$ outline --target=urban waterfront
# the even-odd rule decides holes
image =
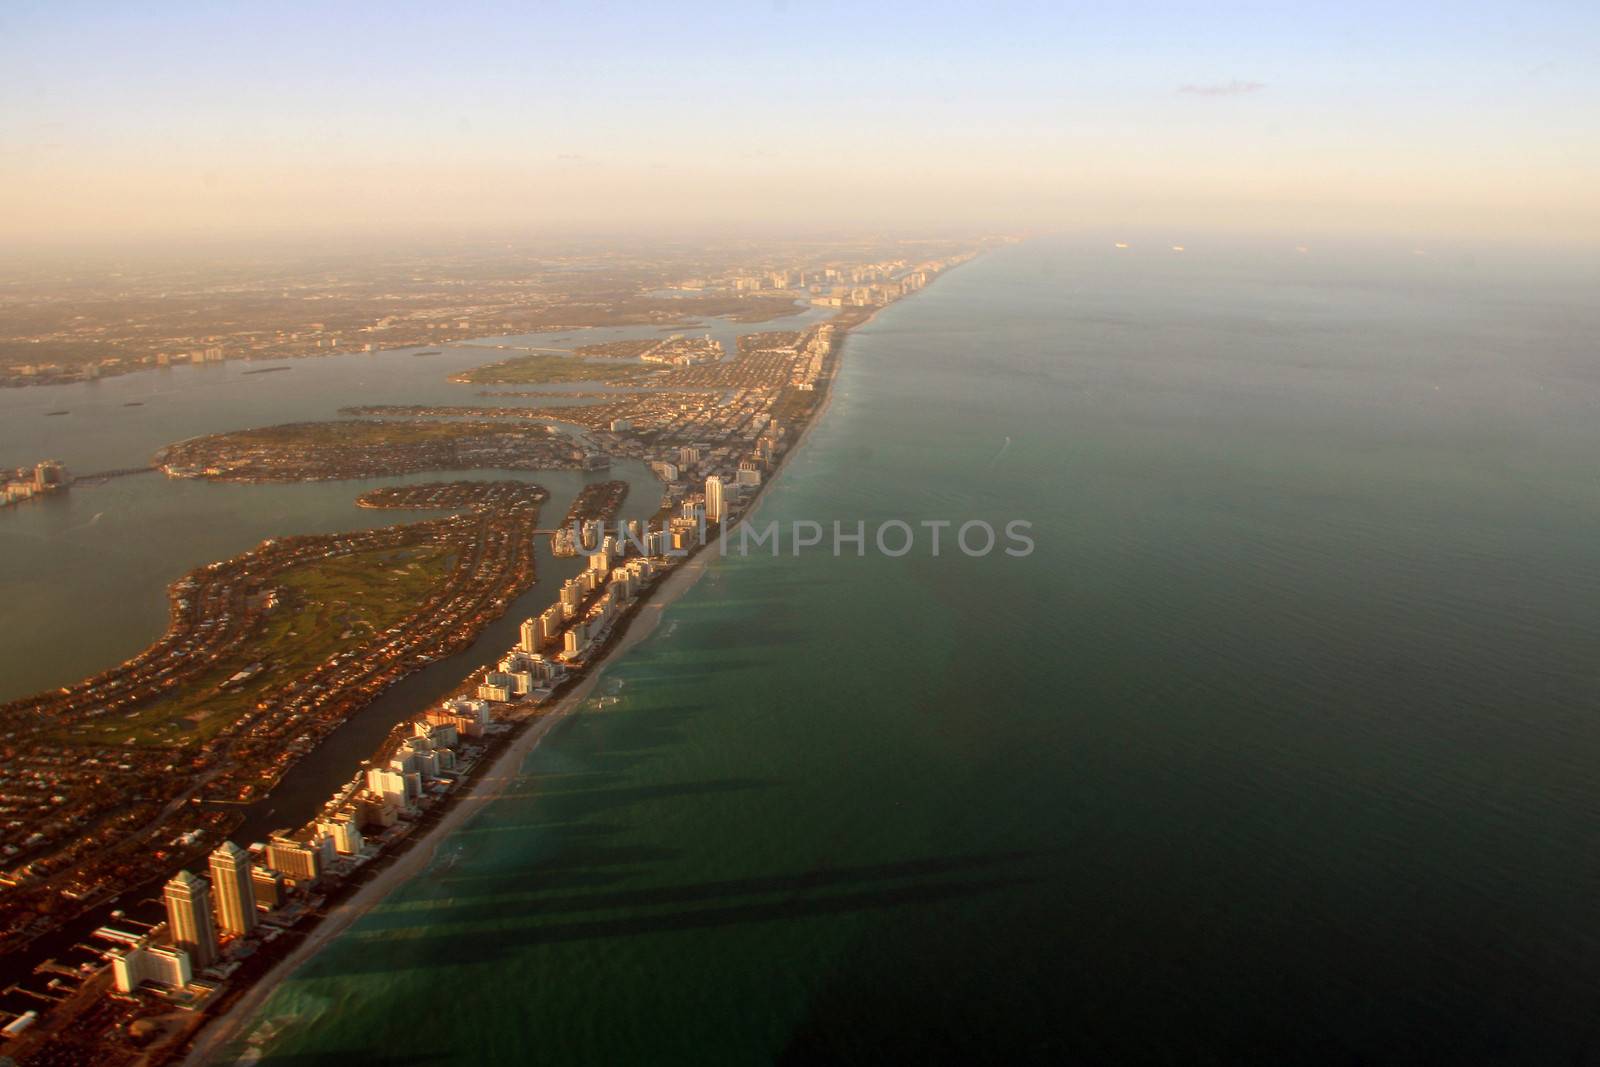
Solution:
[[[155,640],[167,623],[166,586],[194,567],[239,553],[267,537],[360,529],[391,524],[394,518],[356,507],[355,497],[370,486],[434,481],[438,474],[371,480],[262,485],[216,484],[139,474],[88,486],[0,511],[0,575],[8,594],[0,606],[0,629],[10,637],[9,654],[0,661],[0,702],[73,682],[123,660]],[[189,437],[300,420],[337,418],[340,406],[366,403],[474,403],[480,387],[449,383],[448,375],[503,357],[494,343],[568,349],[612,340],[666,336],[658,327],[617,327],[487,339],[479,344],[317,357],[263,364],[292,368],[284,373],[252,374],[257,365],[244,362],[154,370],[83,384],[0,390],[0,452],[14,462],[60,459],[75,476],[142,465],[164,446]],[[542,471],[527,477],[552,489],[556,518],[584,479],[570,472]],[[729,348],[748,327],[716,318],[685,334],[709,333]],[[642,465],[619,464],[642,490],[639,506],[653,502],[654,479]],[[782,320],[785,326],[816,321],[815,309]],[[535,401],[495,400],[505,406],[561,403],[547,398]],[[549,392],[578,392],[579,386],[552,385]]]
[[[598,696],[532,753],[514,787],[441,845],[432,866],[328,947],[270,998],[256,1029],[270,1063],[378,1054],[418,1060],[727,1063],[963,1056],[990,1060],[1580,1062],[1593,1055],[1600,832],[1586,816],[1600,778],[1600,588],[1596,312],[1579,278],[1407,255],[1343,261],[1260,248],[1119,255],[1106,243],[1039,242],[987,255],[851,334],[830,409],[762,502],[763,521],[1031,520],[1038,549],[1031,557],[756,555],[717,560],[647,641],[607,669]]]

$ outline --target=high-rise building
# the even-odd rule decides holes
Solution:
[[[554,604],[539,616],[541,648],[547,647],[556,641],[564,621],[562,608],[560,604]]]
[[[281,906],[284,896],[284,879],[281,873],[263,868],[256,868],[252,874],[252,886],[256,906],[271,911]]]
[[[442,751],[447,748],[453,748],[458,744],[459,734],[456,726],[451,723],[434,723],[426,721],[413,721],[413,731],[416,736],[428,738],[434,743],[436,751]],[[541,657],[531,656],[527,658],[530,663],[536,663]]]
[[[426,721],[433,723],[447,723],[453,726],[461,736],[474,737],[482,736],[484,729],[490,722],[489,707],[485,701],[458,698],[446,701],[442,706],[425,714]],[[555,608],[555,615],[559,619],[559,608]],[[541,619],[550,615],[548,611]]]
[[[136,945],[118,947],[112,950],[113,973],[116,990],[124,993],[133,992],[144,982],[148,981],[171,988],[180,989],[190,983],[192,976],[188,954],[180,949],[168,949],[151,945],[145,940]]]
[[[560,595],[560,601],[565,618],[575,616],[584,596],[584,588],[580,582],[570,579],[563,584]]]
[[[727,516],[724,484],[720,476],[712,475],[705,480],[706,516],[708,521],[719,523],[723,522]]]
[[[233,842],[226,842],[210,855],[209,866],[216,897],[216,913],[221,929],[231,934],[242,935],[253,929],[256,921],[256,911],[252,878],[252,866],[248,852]]]
[[[49,491],[64,486],[67,481],[65,469],[59,461],[47,460],[37,464],[34,470],[34,480],[36,491]]]
[[[169,931],[174,946],[185,951],[196,970],[204,969],[216,960],[217,946],[212,910],[210,883],[185,869],[176,875],[165,885],[164,896],[167,910]]]
[[[367,771],[367,785],[369,789],[400,807],[405,807],[410,801],[403,772],[390,769],[374,767]]]
[[[342,813],[318,822],[318,829],[324,836],[324,841],[331,841],[336,855],[359,855],[364,843],[355,816]]]
[[[310,843],[299,840],[285,832],[271,834],[267,849],[267,865],[299,884],[307,884],[319,878],[322,872],[322,853],[320,848]]]

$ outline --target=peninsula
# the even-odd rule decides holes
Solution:
[[[33,840],[5,912],[12,961],[29,961],[27,946],[79,917],[106,916],[79,952],[72,993],[16,1042],[17,1050],[77,1047],[85,1062],[166,1063],[188,1046],[210,1018],[229,1014],[284,959],[303,959],[337,919],[342,923],[415,864],[416,844],[461,819],[459,802],[503,780],[527,746],[580,701],[608,656],[624,644],[646,604],[659,606],[703,566],[702,546],[749,510],[823,405],[846,331],[976,253],[967,249],[933,260],[854,267],[863,300],[805,328],[740,335],[733,351],[680,335],[598,358],[556,357],[611,373],[619,366],[645,368],[647,387],[561,407],[373,406],[346,408],[343,419],[220,433],[167,446],[155,460],[168,477],[251,483],[361,478],[433,470],[601,469],[612,455],[641,459],[655,475],[660,504],[649,520],[607,530],[630,486],[617,480],[589,484],[570,504],[555,551],[589,557],[501,659],[462,681],[456,696],[405,721],[309,824],[231,845],[241,803],[260,796],[327,732],[413,668],[465,645],[533,581],[532,548],[546,491],[527,482],[452,482],[376,488],[360,496],[362,508],[450,511],[448,516],[344,535],[282,538],[196,572],[174,586],[169,633],[130,662],[69,688],[5,705],[0,714],[52,767],[52,781],[82,783]],[[193,949],[172,943],[174,890],[166,893],[166,919],[110,916],[111,901],[128,901],[176,873],[217,866],[246,864],[259,886],[245,910],[256,917]]]

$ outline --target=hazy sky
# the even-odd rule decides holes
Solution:
[[[149,234],[391,227],[761,224],[1071,226],[1155,225],[1180,232],[1221,227],[1312,236],[1333,232],[1600,241],[1600,3],[1395,5],[1386,3],[1017,5],[758,2],[723,5],[140,3],[7,2],[0,6],[0,237],[27,240]]]

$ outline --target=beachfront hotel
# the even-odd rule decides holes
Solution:
[[[216,959],[217,941],[212,911],[210,883],[184,869],[165,884],[164,896],[172,945],[188,954],[193,969],[202,970]]]
[[[250,932],[256,925],[256,908],[252,878],[252,866],[248,852],[235,843],[230,841],[224,843],[210,854],[209,866],[216,897],[216,912],[219,926],[226,933],[241,936]]]

